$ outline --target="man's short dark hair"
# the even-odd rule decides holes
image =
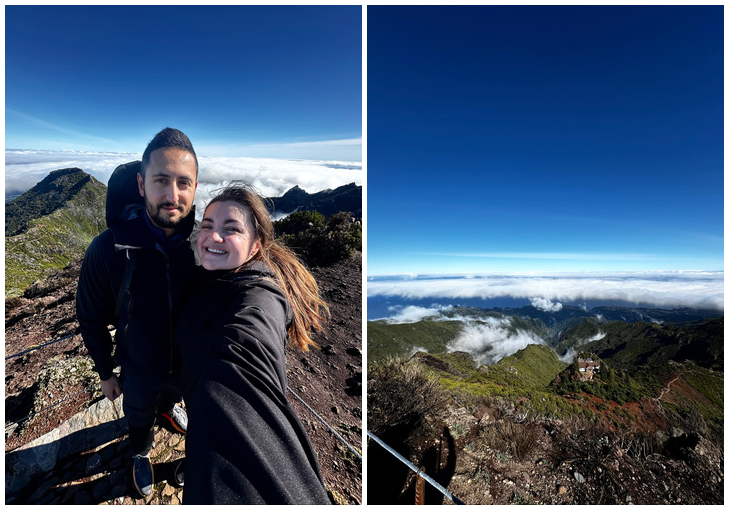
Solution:
[[[162,148],[179,148],[189,152],[193,155],[195,161],[196,171],[196,178],[198,173],[198,162],[196,154],[192,144],[188,137],[182,131],[168,127],[157,133],[147,146],[144,152],[141,165],[141,174],[144,179],[147,165],[149,164],[151,153],[155,150]]]

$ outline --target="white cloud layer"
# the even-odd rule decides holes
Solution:
[[[118,165],[141,158],[141,154],[110,152],[21,150],[7,149],[5,153],[5,194],[24,192],[31,188],[54,170],[76,167],[82,169],[102,182],[106,184],[113,171]]]
[[[362,164],[358,162],[340,161],[288,160],[284,159],[229,157],[205,157],[199,156],[199,184],[196,203],[199,207],[207,202],[213,190],[220,188],[232,180],[244,180],[255,186],[262,195],[269,197],[280,196],[296,185],[310,193],[331,189],[353,182],[362,186],[363,179]],[[130,161],[141,159],[142,154],[101,152],[18,150],[6,149],[5,180],[6,194],[26,191],[36,184],[52,171],[63,168],[77,167],[89,173],[105,184],[117,166]]]
[[[349,139],[342,139],[296,142],[241,144],[218,145],[203,143],[196,145],[200,153],[222,156],[233,154],[239,154],[243,151],[250,158],[279,158],[317,160],[326,159],[344,159],[348,161],[362,161],[362,138],[351,138]]]
[[[384,320],[391,324],[414,323],[428,317],[435,318],[440,318],[441,311],[447,311],[453,308],[450,306],[437,306],[430,308],[410,305],[412,306],[400,307],[391,307],[389,310],[395,314]]]
[[[462,331],[458,338],[448,346],[448,352],[461,351],[470,353],[478,365],[491,365],[504,357],[514,353],[530,344],[546,344],[542,339],[530,332],[522,330],[512,330],[510,317],[494,318],[490,317],[482,321],[465,323]]]
[[[485,364],[491,365],[505,356],[511,355],[530,344],[546,344],[543,340],[531,332],[513,328],[510,316],[501,318],[489,317],[443,316],[441,312],[447,312],[453,309],[451,305],[445,306],[434,305],[430,307],[411,306],[401,307],[392,307],[391,311],[396,313],[385,321],[391,324],[413,323],[426,318],[435,321],[458,321],[462,323],[463,329],[459,335],[447,348],[448,352],[462,351],[471,354],[478,366]],[[427,352],[423,347],[412,347],[410,355],[420,351]]]
[[[292,160],[265,158],[255,158],[199,157],[200,171],[199,175],[200,187],[211,190],[221,186],[221,184],[233,180],[244,180],[255,186],[261,194],[268,197],[281,196],[292,187],[296,185],[310,193],[331,189],[354,182],[360,186],[363,181],[362,163],[335,161]]]
[[[412,299],[431,298],[480,298],[484,299],[507,297],[544,300],[543,303],[555,301],[568,302],[597,300],[606,301],[621,301],[665,308],[688,307],[723,310],[724,271],[656,271],[652,272],[618,272],[515,274],[449,276],[444,279],[436,275],[413,277],[408,279],[379,277],[369,279],[367,286],[367,296],[395,296]]]
[[[552,302],[551,300],[541,297],[532,297],[531,300],[531,305],[536,308],[543,311],[548,312],[556,312],[560,311],[563,307],[562,303],[558,302]]]

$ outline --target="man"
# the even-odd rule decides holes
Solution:
[[[118,220],[93,240],[86,252],[80,274],[76,304],[81,333],[99,375],[103,394],[112,401],[124,392],[123,409],[129,425],[129,437],[133,454],[132,476],[136,489],[144,496],[150,495],[154,482],[149,455],[153,442],[155,421],[160,416],[181,433],[186,433],[187,415],[177,404],[182,396],[179,380],[179,358],[173,345],[173,332],[177,313],[189,290],[195,268],[194,255],[188,240],[194,226],[194,198],[197,185],[198,163],[194,149],[187,136],[179,130],[167,128],[156,135],[145,150],[137,178],[138,190],[145,203],[126,208]],[[115,325],[116,358],[121,366],[121,381],[113,374],[112,341],[108,328],[109,323]],[[124,272],[131,270],[131,280]]]

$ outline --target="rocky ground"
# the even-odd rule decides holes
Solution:
[[[625,422],[611,423],[597,415],[589,419],[577,416],[570,419],[533,419],[515,412],[512,405],[486,398],[466,403],[454,395],[449,404],[417,424],[380,431],[380,437],[466,504],[724,504],[723,426],[709,426],[696,414],[678,418],[664,406],[680,392],[682,367],[676,363],[675,373],[667,376],[664,389],[653,398],[645,398],[625,408]],[[413,504],[415,500],[415,475],[371,440],[368,446],[368,486],[378,486],[378,492],[368,491],[368,504]],[[452,504],[440,494],[426,484],[425,504]]]
[[[75,263],[34,285],[21,297],[6,300],[5,347],[6,357],[55,339],[63,339],[53,344],[7,360],[5,366],[6,453],[15,449],[53,430],[77,413],[103,398],[98,392],[98,381],[79,335],[75,314],[75,292],[80,264]],[[331,309],[331,320],[323,331],[314,337],[320,349],[305,353],[291,350],[286,354],[290,388],[357,451],[361,453],[362,437],[362,260],[359,254],[347,261],[312,270]],[[34,488],[18,503],[175,504],[180,502],[183,490],[165,482],[175,461],[184,456],[184,437],[158,427],[152,454],[157,479],[156,490],[146,499],[136,498],[130,488],[127,468],[128,442],[123,436],[87,452],[82,452],[60,461],[48,475],[33,484]],[[291,397],[292,402],[307,430],[318,457],[330,498],[337,504],[359,504],[362,500],[361,462],[299,401]]]
[[[449,490],[467,504],[651,504],[723,504],[723,452],[709,439],[702,437],[693,446],[689,433],[675,428],[666,439],[679,446],[673,453],[662,450],[644,454],[627,449],[629,441],[608,435],[600,437],[574,424],[560,421],[519,424],[534,442],[533,450],[522,456],[499,443],[494,436],[511,427],[510,422],[499,421],[488,424],[483,421],[463,435],[446,430],[439,437],[417,444],[416,449],[436,479],[443,476]],[[443,498],[437,493],[430,490],[431,504]],[[411,481],[402,495],[407,497],[411,488]],[[440,450],[440,456],[434,455],[435,450]]]

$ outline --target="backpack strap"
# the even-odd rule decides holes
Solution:
[[[127,248],[126,251],[126,264],[121,286],[120,286],[116,300],[115,317],[118,321],[120,315],[124,297],[130,286],[133,273],[136,268],[136,255],[134,250]]]

